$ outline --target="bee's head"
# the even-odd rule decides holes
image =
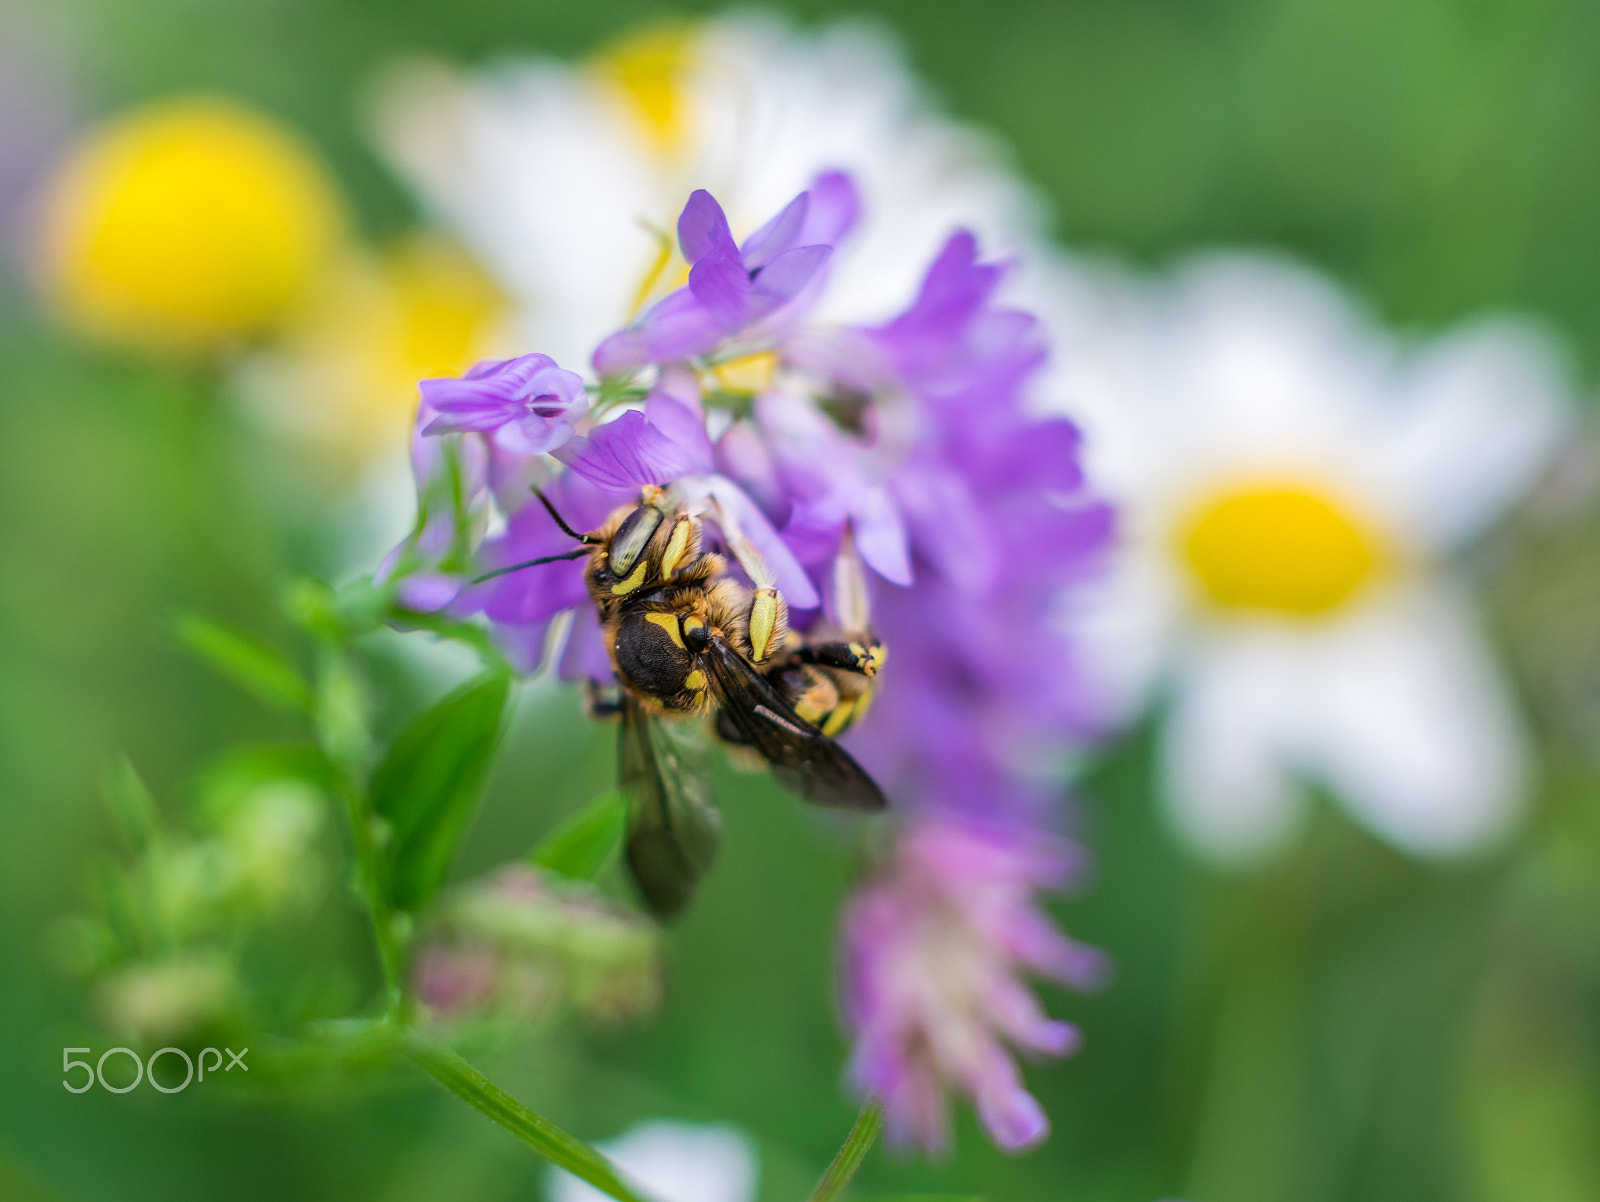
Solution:
[[[614,527],[608,535],[604,535],[591,559],[587,575],[587,583],[591,593],[604,610],[618,600],[645,584],[658,573],[651,550],[652,542],[667,516],[661,507],[647,500],[625,513],[620,520],[613,516]]]
[[[611,537],[605,553],[605,566],[617,580],[626,579],[632,574],[666,516],[664,510],[654,504],[647,502],[636,507],[627,515]]]

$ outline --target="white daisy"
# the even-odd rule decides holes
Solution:
[[[864,219],[835,258],[828,296],[849,308],[821,317],[886,318],[908,301],[933,254],[958,224],[976,228],[988,247],[1005,254],[1031,240],[1038,208],[986,138],[937,114],[907,71],[893,42],[874,26],[846,21],[814,33],[799,33],[774,17],[745,15],[638,33],[582,65],[546,60],[507,61],[481,72],[459,73],[431,63],[398,68],[378,91],[373,120],[380,145],[439,218],[474,250],[518,306],[523,343],[580,369],[601,337],[625,324],[652,289],[678,283],[670,231],[688,193],[703,186],[721,201],[736,231],[752,229],[828,168],[851,171],[864,198]]]
[[[1095,624],[1085,642],[1108,692],[1129,713],[1163,680],[1168,688],[1160,746],[1164,792],[1178,827],[1201,852],[1220,860],[1249,859],[1283,846],[1305,813],[1305,782],[1326,786],[1370,829],[1403,850],[1425,855],[1461,853],[1486,845],[1510,826],[1520,799],[1525,769],[1517,720],[1474,620],[1463,580],[1448,558],[1521,495],[1568,430],[1572,411],[1560,356],[1542,333],[1526,323],[1483,319],[1420,345],[1404,345],[1374,327],[1333,285],[1306,269],[1263,257],[1223,256],[1195,262],[1164,289],[1119,284],[1091,298],[1078,281],[1068,306],[1067,392],[1086,415],[1091,470],[1122,509],[1123,544],[1116,570],[1084,617]]]
[[[597,1146],[651,1202],[754,1202],[759,1174],[758,1158],[748,1139],[736,1128],[726,1125],[701,1125],[666,1119],[640,1121],[614,1140]],[[606,1202],[606,1195],[563,1170],[550,1167],[547,1192],[550,1202]]]

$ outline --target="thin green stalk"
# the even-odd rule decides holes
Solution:
[[[396,935],[395,916],[384,896],[380,866],[381,856],[373,835],[371,809],[362,790],[346,778],[340,787],[345,799],[356,853],[360,887],[369,915],[385,981],[385,1018],[398,1021],[404,1014],[404,952]]]
[[[371,748],[361,683],[350,662],[349,650],[342,640],[325,637],[321,651],[314,722],[319,744],[336,773],[350,824],[360,890],[369,915],[385,982],[385,1018],[394,1022],[404,1018],[405,953],[396,929],[396,916],[388,901],[382,855],[374,830],[374,816],[366,785]]]
[[[810,1197],[809,1202],[834,1202],[842,1196],[880,1133],[883,1125],[883,1114],[880,1104],[870,1099],[863,1105],[847,1138]]]
[[[600,1153],[531,1110],[506,1093],[453,1051],[438,1046],[421,1046],[412,1051],[412,1060],[446,1089],[475,1108],[544,1157],[621,1202],[641,1202],[640,1198],[622,1182],[613,1165]]]

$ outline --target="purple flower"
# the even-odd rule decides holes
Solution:
[[[469,431],[489,434],[499,448],[528,457],[555,450],[574,435],[574,423],[588,411],[588,394],[580,376],[559,366],[545,354],[528,354],[512,359],[483,361],[472,368],[464,377],[423,380],[420,385],[423,400],[437,415],[422,431],[425,435]]]
[[[901,843],[887,874],[860,890],[844,919],[846,1009],[855,1041],[850,1077],[860,1092],[883,1100],[892,1137],[936,1150],[948,1141],[947,1095],[970,1095],[991,1138],[1010,1149],[1043,1139],[1049,1123],[1021,1082],[1011,1049],[1059,1057],[1076,1047],[1076,1031],[1045,1017],[1025,983],[1028,972],[1083,986],[1100,972],[1099,957],[1060,935],[1034,901],[1039,889],[1063,887],[1073,877],[1074,850],[1055,836],[1064,789],[1052,768],[1065,744],[1100,724],[1062,621],[1062,592],[1095,570],[1111,535],[1110,510],[1085,492],[1074,425],[1032,417],[1027,397],[1048,354],[1040,322],[999,302],[1007,268],[980,260],[976,238],[962,230],[948,239],[906,312],[878,327],[810,327],[832,246],[847,234],[860,206],[852,183],[838,173],[825,175],[739,245],[709,193],[692,195],[677,228],[690,279],[596,349],[593,363],[617,396],[645,399],[600,424],[582,417],[583,386],[541,355],[490,366],[461,381],[427,381],[428,430],[459,429],[475,445],[474,496],[493,496],[506,519],[502,534],[475,550],[478,575],[574,548],[529,489],[536,478],[572,527],[590,531],[653,485],[706,519],[707,542],[784,592],[797,631],[823,618],[845,632],[878,635],[891,654],[869,711],[841,736],[905,817]],[[530,671],[554,654],[562,677],[612,678],[610,656],[583,583],[583,561],[545,563],[475,583],[448,601],[454,615],[482,614],[511,662]],[[473,510],[456,509],[447,556],[411,555],[411,592],[437,602],[461,579],[463,531],[482,530]],[[557,652],[546,646],[556,617],[571,612],[567,644]],[[436,540],[425,522],[415,547]]]
[[[848,1073],[856,1090],[884,1105],[888,1140],[938,1153],[949,1147],[948,1094],[955,1091],[972,1097],[985,1132],[1003,1149],[1016,1152],[1041,1142],[1049,1132],[1049,1119],[1024,1085],[1011,1050],[1059,1058],[1076,1052],[1082,1039],[1074,1025],[1046,1017],[1024,981],[1033,973],[1082,989],[1096,986],[1106,974],[1101,954],[1062,935],[1035,902],[1036,890],[1062,888],[1079,869],[1072,848],[1051,843],[1034,832],[1004,832],[940,821],[921,821],[904,827],[889,871],[856,894],[844,918],[843,977],[846,1016],[855,1040]]]
[[[811,192],[803,192],[741,245],[735,243],[723,210],[710,193],[697,189],[691,196],[678,221],[679,247],[690,268],[688,284],[649,308],[638,323],[607,338],[594,353],[594,368],[605,376],[706,355],[723,343],[790,305],[816,277],[833,250],[826,242],[801,243],[805,235],[838,237],[852,224],[857,207],[853,186],[843,174],[831,173],[816,182],[822,200],[817,217],[811,215]]]

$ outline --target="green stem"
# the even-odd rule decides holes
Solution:
[[[370,919],[385,982],[385,1020],[398,1021],[405,1017],[405,951],[396,928],[396,914],[389,905],[383,857],[374,829],[374,816],[366,784],[371,747],[362,688],[351,662],[349,648],[342,639],[324,637],[317,681],[315,727],[319,744],[335,771],[350,825],[360,891]]]
[[[395,916],[384,895],[381,872],[381,856],[373,835],[371,810],[363,790],[346,778],[342,784],[356,852],[361,891],[368,910],[385,982],[385,1019],[398,1020],[404,1016],[404,952],[396,935]]]
[[[446,1089],[468,1103],[541,1155],[621,1202],[641,1202],[638,1196],[624,1184],[613,1165],[597,1151],[518,1102],[454,1052],[437,1046],[423,1046],[412,1050],[412,1060]]]
[[[834,1202],[842,1196],[880,1133],[883,1125],[883,1114],[880,1104],[870,1099],[863,1105],[847,1138],[810,1197],[809,1202]]]

